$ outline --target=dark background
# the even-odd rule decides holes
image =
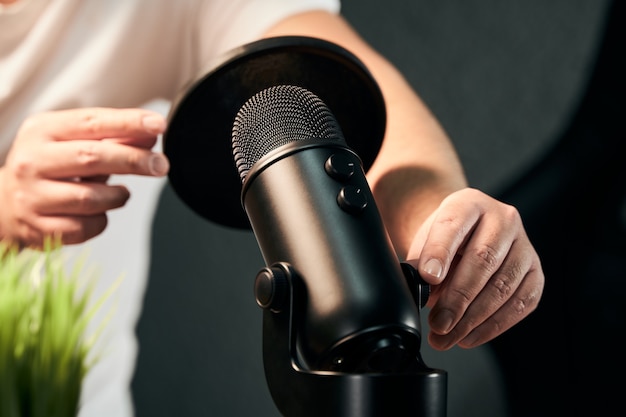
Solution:
[[[624,90],[623,7],[606,0],[501,1],[431,0],[345,0],[342,11],[370,43],[397,65],[437,116],[459,150],[470,184],[517,206],[542,260],[546,274],[546,289],[539,309],[528,319],[488,345],[475,349],[438,352],[422,347],[427,364],[449,371],[449,416],[562,416],[575,410],[603,416],[618,400],[618,386],[608,383],[625,370],[617,339],[624,328],[624,284],[626,211],[624,201],[624,131],[621,111]],[[262,262],[252,233],[228,229],[199,219],[166,187],[163,192],[154,222],[151,270],[144,308],[137,331],[141,348],[132,390],[138,416],[277,416],[263,380],[261,349],[261,312],[254,302],[251,283]],[[622,22],[608,24],[609,15]],[[616,30],[605,39],[609,26]]]

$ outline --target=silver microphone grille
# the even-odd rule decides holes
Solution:
[[[254,95],[241,107],[235,118],[232,131],[232,143],[233,155],[242,183],[254,163],[273,150],[283,145],[296,141],[311,139],[327,139],[344,143],[343,135],[336,119],[324,102],[312,92],[300,87],[289,85],[280,85],[268,88]]]

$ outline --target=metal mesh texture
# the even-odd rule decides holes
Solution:
[[[232,147],[234,160],[242,182],[243,182],[252,166],[261,158],[280,146],[297,141],[311,139],[327,139],[335,141],[344,142],[344,138],[338,123],[328,107],[318,96],[303,88],[290,85],[280,85],[268,88],[254,95],[241,107],[235,118],[232,131]]]

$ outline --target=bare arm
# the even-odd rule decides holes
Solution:
[[[441,126],[397,69],[362,39],[342,17],[322,12],[311,12],[292,17],[271,29],[266,35],[271,36],[296,33],[321,38],[339,44],[358,56],[372,73],[380,85],[388,108],[386,137],[378,159],[368,172],[368,178],[397,251],[405,257],[418,227],[446,195],[465,186],[465,178],[454,150]],[[428,183],[429,187],[423,187],[423,183]]]
[[[430,344],[437,349],[448,349],[456,344],[468,348],[487,342],[519,322],[536,308],[543,290],[544,278],[538,256],[527,237],[519,214],[515,208],[500,202],[477,190],[468,188],[460,162],[444,130],[397,69],[363,40],[342,17],[322,12],[310,12],[291,17],[279,23],[267,32],[265,36],[302,35],[325,39],[343,46],[359,57],[370,70],[380,86],[387,106],[387,129],[380,153],[367,175],[391,238],[398,253],[416,265],[422,277],[435,287],[429,301]]]

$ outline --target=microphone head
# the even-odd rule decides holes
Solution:
[[[237,114],[232,128],[232,145],[234,161],[243,183],[249,171],[256,162],[272,151],[284,145],[297,141],[316,139],[326,139],[345,145],[343,134],[337,120],[328,107],[319,97],[304,88],[291,85],[278,85],[266,89],[259,92],[246,101]]]

